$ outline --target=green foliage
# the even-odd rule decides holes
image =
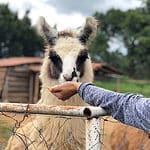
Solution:
[[[122,25],[124,21],[125,16],[126,14],[120,10],[118,9],[112,9],[108,11],[105,18],[106,18],[105,20],[108,25],[107,30],[107,34],[110,36],[114,36],[116,34],[122,34]]]
[[[111,37],[117,37],[117,36],[122,34],[122,26],[121,26],[125,16],[125,14],[119,10],[111,9],[105,14],[104,14],[97,12],[94,15],[100,24],[99,31],[102,31],[98,33],[95,39],[92,43],[89,48],[92,55],[92,59],[96,61],[103,61],[108,63],[113,66],[117,68],[121,71],[125,73],[127,72],[128,61],[124,55],[117,49],[115,50],[117,51],[111,52],[107,49],[109,48],[108,41],[109,41]]]
[[[38,53],[39,53],[42,48],[42,42],[41,38],[37,35],[35,30],[31,25],[30,18],[29,20],[28,15],[29,11],[28,10],[23,18],[24,19],[19,19],[17,13],[13,12],[9,9],[8,5],[5,5],[1,4],[0,7],[0,58],[4,57],[21,56],[34,56]]]
[[[149,33],[150,23],[150,15],[144,12],[141,13],[139,10],[131,10],[125,13],[127,13],[127,18],[126,16],[124,27],[123,25],[124,31],[124,42],[126,46],[128,49],[128,54],[127,56],[129,60],[129,75],[133,77],[139,78],[148,77],[146,78],[150,77],[149,65],[149,60],[148,58],[150,54],[149,50],[150,48],[150,42],[149,37],[150,31]]]
[[[95,60],[106,61],[107,59],[106,57],[109,55],[107,49],[109,47],[107,42],[108,40],[108,38],[106,34],[104,33],[106,32],[101,32],[100,34],[98,31],[97,35],[90,46],[89,47],[90,53],[94,61]]]
[[[96,58],[101,58],[102,61],[105,61],[121,70],[126,74],[132,77],[137,78],[150,78],[150,68],[149,70],[150,62],[150,0],[143,0],[144,6],[139,8],[126,11],[125,12],[117,9],[113,9],[109,10],[106,14],[104,14],[97,12],[94,15],[96,18],[101,24],[102,32],[100,37],[99,33],[96,38],[96,41],[91,44],[90,48],[93,54],[92,56],[94,60],[100,61]],[[118,38],[122,37],[121,38],[127,50],[127,56],[125,56],[121,54],[119,49],[115,49],[115,51],[113,52],[109,52],[108,49],[108,41],[113,37]]]

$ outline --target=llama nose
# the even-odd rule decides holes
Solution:
[[[64,79],[67,81],[71,81],[72,79],[72,77],[67,74],[63,74]]]

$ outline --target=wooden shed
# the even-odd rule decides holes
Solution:
[[[0,59],[0,100],[3,102],[10,102],[29,103],[33,103],[37,101],[39,94],[39,78],[38,80],[39,73],[39,69],[37,72],[35,69],[31,69],[33,68],[39,67],[41,64],[41,58],[37,57],[16,57],[14,58]]]
[[[92,65],[94,72],[94,78],[97,80],[101,80],[112,77],[117,76],[115,77],[122,75],[122,72],[121,72],[117,69],[116,68],[111,66],[106,63],[100,62],[102,63],[93,62]]]

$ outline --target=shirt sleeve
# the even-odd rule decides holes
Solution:
[[[127,94],[119,93],[108,90],[98,87],[95,86],[89,83],[82,83],[79,88],[78,90],[78,94],[82,97],[83,100],[91,105],[95,106],[99,106],[105,109],[108,113],[109,114],[116,119],[126,124],[142,129],[149,133],[150,133],[150,98],[144,98],[144,96],[143,95],[133,94]]]

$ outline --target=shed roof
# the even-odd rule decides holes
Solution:
[[[42,66],[40,65],[42,62],[42,57],[10,57],[12,58],[8,58],[0,59],[0,67],[4,67],[15,66],[25,64],[31,64],[30,69],[31,70],[37,72],[40,70],[40,66]],[[93,62],[92,65],[94,71],[101,71],[105,73],[112,74],[121,74],[120,71],[119,71],[115,68],[111,66],[106,63],[102,62]],[[34,64],[38,64],[39,66],[35,66]]]
[[[99,70],[97,69],[104,67],[102,66],[106,66],[106,63],[100,62],[102,63],[92,62],[92,66],[94,70]]]
[[[42,62],[42,58],[40,57],[10,57],[12,58],[8,58],[0,59],[0,67],[6,67],[19,65],[23,64],[27,64],[40,63]]]
[[[119,70],[114,67],[111,66],[106,63],[103,62],[99,63],[93,62],[92,64],[94,72],[95,71],[100,71],[107,74],[117,74],[121,75],[122,74]]]

